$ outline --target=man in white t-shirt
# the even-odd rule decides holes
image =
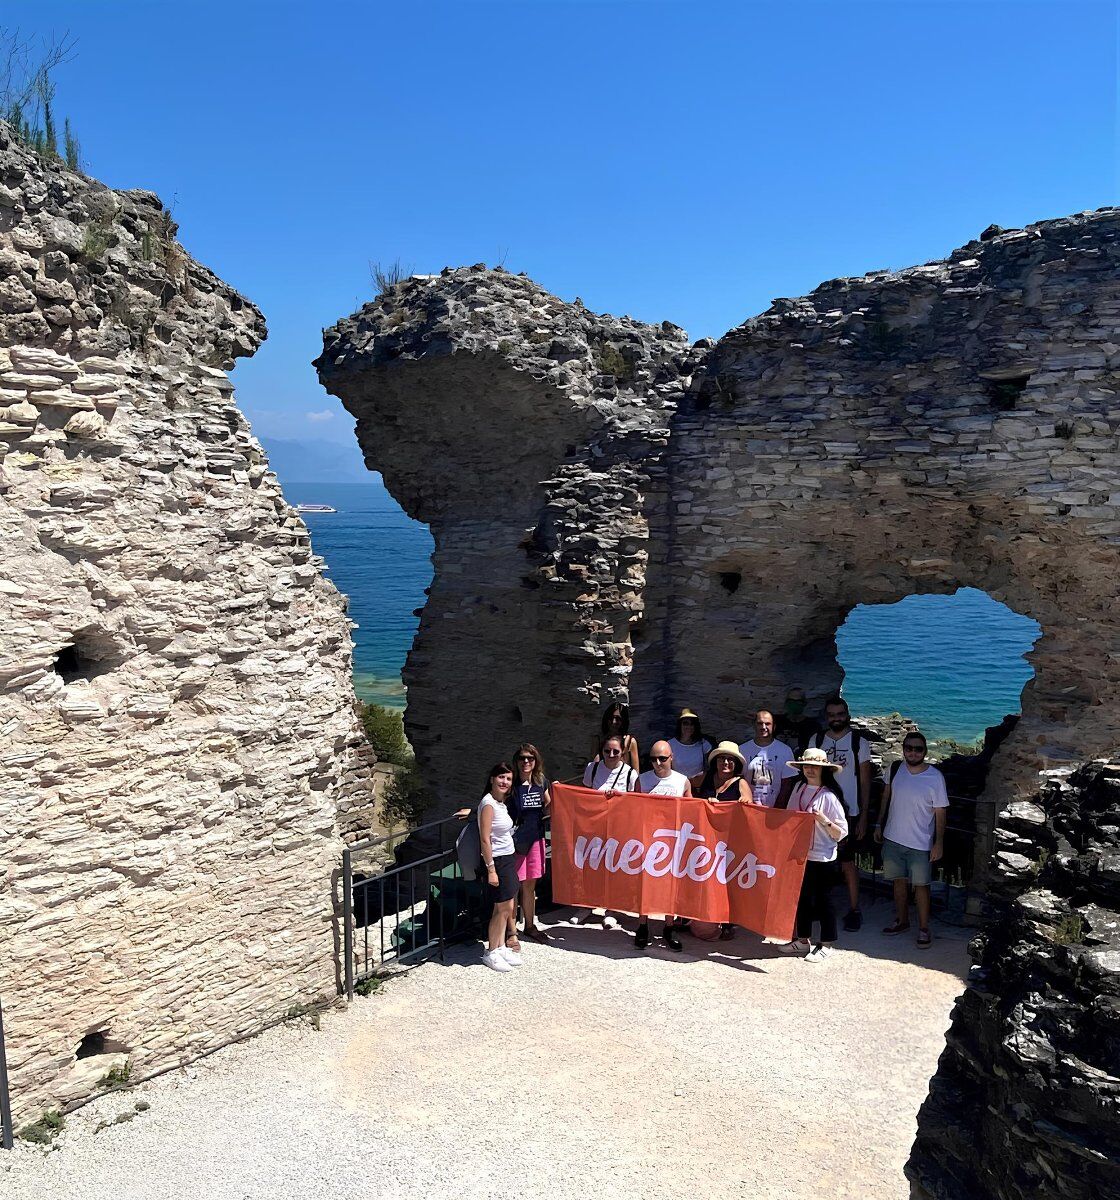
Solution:
[[[912,729],[905,736],[903,743],[904,763],[894,765],[884,790],[879,820],[875,827],[875,839],[883,844],[884,877],[893,880],[896,918],[883,932],[894,935],[909,929],[909,884],[913,887],[919,922],[917,945],[926,949],[933,940],[929,929],[931,864],[942,858],[949,800],[944,778],[937,768],[924,762],[927,751],[926,738]]]
[[[868,808],[871,782],[870,751],[867,739],[852,728],[848,706],[842,697],[834,695],[825,702],[825,730],[810,739],[812,745],[825,750],[829,761],[839,765],[834,777],[843,794],[849,817],[849,833],[838,846],[838,858],[848,891],[850,908],[843,921],[844,931],[857,932],[863,924],[859,896],[859,875],[855,859],[857,844],[867,837]]]
[[[673,753],[668,741],[658,741],[653,744],[650,751],[651,770],[640,774],[637,789],[644,794],[673,797],[692,798],[690,782],[686,775],[673,770]],[[665,919],[663,938],[669,948],[679,952],[682,948],[682,943],[674,928],[674,916],[666,914]],[[635,937],[636,948],[643,949],[650,944],[649,916],[641,913]]]
[[[775,718],[769,711],[761,710],[755,716],[755,739],[740,744],[739,749],[744,761],[743,776],[750,785],[755,802],[771,807],[785,807],[798,771],[787,764],[797,756],[791,747],[774,737]]]

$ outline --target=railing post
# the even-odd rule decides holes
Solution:
[[[354,1000],[352,906],[352,874],[351,851],[347,846],[343,851],[343,900],[344,946],[344,973],[346,996],[348,1002]]]
[[[13,1146],[14,1132],[12,1126],[12,1120],[8,1085],[7,1064],[4,1036],[2,1006],[0,1008],[0,1124],[2,1124],[2,1145],[5,1150],[10,1150]]]

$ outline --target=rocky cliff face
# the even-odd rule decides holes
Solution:
[[[995,881],[1000,895],[1011,900],[1004,916],[973,944],[974,966],[966,992],[958,1002],[930,1095],[920,1111],[918,1136],[907,1170],[916,1200],[962,1200],[966,1198],[1096,1200],[1120,1196],[1120,876],[1120,764],[1093,763],[1075,771],[1052,772],[1034,798],[1013,804],[1000,820],[1007,837],[1018,841]]]
[[[709,729],[742,734],[755,710],[799,683],[818,699],[840,683],[834,633],[856,603],[892,603],[909,594],[978,587],[1042,624],[1021,718],[993,752],[987,788],[976,807],[977,871],[1003,905],[1048,847],[1056,857],[1053,898],[1028,892],[983,951],[994,984],[966,994],[923,1123],[910,1173],[938,1200],[1080,1195],[1067,1180],[1080,1154],[1103,1189],[1115,1114],[1115,1040],[1107,998],[1117,971],[1111,851],[1084,858],[1090,827],[1106,833],[1114,806],[1112,776],[1075,776],[1083,824],[1049,831],[1047,801],[1029,805],[1040,775],[1120,748],[1120,612],[1113,598],[1120,567],[1120,212],[1106,209],[1011,231],[991,230],[939,263],[825,283],[808,297],[782,301],[718,341],[689,347],[675,326],[645,327],[562,303],[526,279],[475,267],[404,282],[326,333],[319,377],[356,417],[366,459],[412,515],[431,524],[436,539],[435,578],[408,669],[410,737],[446,808],[474,799],[484,767],[525,736],[542,744],[557,779],[579,768],[607,698],[629,699],[641,741],[667,733],[678,705],[698,707]],[[976,1160],[984,1148],[998,1152],[1008,1185]],[[1075,883],[1095,899],[1069,905]],[[949,1129],[954,1105],[969,1115]],[[1078,853],[1061,858],[1062,836]]]
[[[31,156],[0,126],[0,804],[5,838],[0,894],[0,985],[17,1119],[87,1094],[110,1067],[130,1059],[134,1076],[175,1063],[253,1029],[334,984],[331,880],[339,827],[353,825],[366,792],[369,756],[353,713],[349,632],[343,604],[310,552],[306,528],[288,506],[233,398],[227,370],[265,337],[258,310],[184,253],[167,212],[150,192],[117,192]]]

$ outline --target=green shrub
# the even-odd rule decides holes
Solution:
[[[41,1145],[49,1145],[65,1126],[65,1120],[61,1113],[56,1110],[48,1110],[42,1114],[38,1121],[23,1127],[18,1133],[20,1138],[31,1143]]]
[[[131,1063],[127,1059],[122,1065],[111,1068],[98,1082],[98,1087],[107,1090],[125,1086],[129,1081],[131,1073]]]
[[[397,772],[386,788],[383,800],[381,816],[382,822],[390,828],[402,823],[411,828],[422,823],[423,817],[430,806],[432,798],[425,787],[415,762],[411,761]]]
[[[602,373],[611,375],[621,381],[627,381],[633,377],[633,366],[614,345],[608,344],[601,349],[599,356],[599,365]]]
[[[1068,945],[1077,944],[1083,941],[1086,930],[1086,926],[1083,918],[1079,913],[1074,912],[1063,915],[1055,926],[1052,940],[1058,945]]]
[[[368,740],[380,761],[401,766],[408,765],[412,760],[412,752],[403,728],[403,716],[400,711],[392,710],[376,704],[362,703],[360,717]]]

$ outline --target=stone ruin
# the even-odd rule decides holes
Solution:
[[[1075,763],[1120,749],[1120,395],[1120,210],[1108,209],[1007,231],[993,227],[940,262],[824,283],[806,298],[783,300],[718,340],[689,344],[681,328],[601,315],[554,297],[525,277],[477,266],[404,280],[325,333],[319,378],[354,416],[366,462],[435,538],[434,578],[406,670],[409,736],[444,812],[474,799],[475,775],[524,736],[540,742],[555,778],[573,774],[585,760],[606,701],[628,700],[643,744],[667,731],[679,705],[698,707],[709,729],[742,732],[755,711],[801,683],[818,701],[841,682],[834,635],[855,604],[889,604],[909,595],[977,587],[1042,625],[1018,724],[996,752],[976,814],[976,875],[1001,915],[980,947],[977,980],[961,1000],[908,1169],[917,1195],[949,1200],[1091,1195],[1079,1177],[1116,1188],[1120,1064],[1116,844],[1120,797],[1113,773],[1067,776]],[[1001,1173],[975,1160],[977,1146],[1005,1155]],[[1070,804],[1081,780],[1092,799]]]
[[[119,192],[38,159],[0,127],[0,799],[5,837],[0,890],[0,983],[16,1122],[91,1094],[104,1076],[128,1061],[135,1078],[195,1057],[337,989],[332,881],[344,835],[365,825],[371,757],[354,712],[346,604],[322,574],[303,523],[289,506],[235,402],[227,373],[238,357],[252,354],[266,333],[260,312],[182,250],[171,216],[149,191]]]

